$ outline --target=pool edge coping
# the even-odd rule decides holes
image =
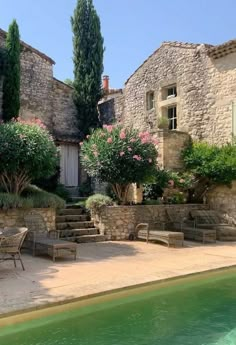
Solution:
[[[77,297],[71,298],[54,302],[48,302],[41,305],[37,305],[0,314],[0,327],[6,327],[12,324],[18,324],[39,318],[46,316],[53,315],[70,309],[77,304],[81,304],[81,306],[94,304],[98,301],[104,299],[108,301],[115,295],[116,298],[122,297],[122,295],[127,295],[128,292],[134,291],[144,288],[149,289],[153,286],[164,285],[173,282],[173,283],[183,279],[190,279],[201,275],[219,273],[222,271],[225,271],[236,268],[236,264],[220,267],[179,275],[155,280],[147,282],[124,286],[125,287],[115,288],[110,290],[106,290],[85,295]]]

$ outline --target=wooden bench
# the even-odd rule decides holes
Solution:
[[[145,239],[147,243],[150,241],[158,241],[166,243],[168,247],[172,246],[175,247],[179,246],[183,247],[184,241],[184,234],[181,232],[177,232],[162,230],[149,230],[149,225],[146,223],[141,223],[136,226],[136,237],[139,239]]]

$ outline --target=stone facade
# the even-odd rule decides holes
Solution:
[[[232,185],[231,187],[225,186],[218,186],[208,192],[207,197],[207,202],[210,206],[210,208],[214,209],[220,212],[218,213],[228,218],[228,221],[232,222],[235,226],[236,224],[236,181],[233,181]]]
[[[104,114],[103,117],[107,123],[112,122],[115,118],[126,126],[132,126],[140,130],[147,130],[159,137],[160,165],[169,168],[179,169],[182,165],[180,154],[186,142],[184,138],[184,132],[189,134],[195,140],[201,140],[220,145],[232,141],[232,137],[236,135],[236,39],[217,46],[205,44],[195,44],[175,42],[164,42],[126,81],[122,96],[119,100],[119,112],[115,111],[117,99],[111,95],[109,99],[104,98],[100,104],[100,108]],[[175,129],[176,134],[158,132],[158,123],[162,117],[168,117],[169,108],[176,108],[177,125]],[[175,87],[173,94],[168,92]]]
[[[210,45],[183,44],[175,42],[164,42],[161,47],[150,56],[126,82],[124,91],[125,99],[123,118],[125,124],[146,130],[157,131],[158,125],[158,118],[166,115],[166,109],[173,105],[177,105],[177,130],[183,131],[189,133],[193,139],[205,140],[211,143],[223,144],[232,140],[232,105],[236,98],[236,53],[234,49],[218,58],[209,55]],[[154,107],[150,110],[146,109],[146,98],[149,91],[154,91]],[[172,98],[168,98],[164,91],[171,85],[175,85],[177,89],[177,96]]]
[[[104,207],[99,214],[92,214],[92,217],[95,223],[95,226],[99,228],[101,234],[105,234],[108,240],[125,240],[129,239],[129,235],[134,233],[136,225],[140,223],[149,223],[150,228],[157,228],[155,222],[160,221],[166,221],[166,209],[170,208],[175,210],[176,214],[176,220],[184,217],[188,217],[189,211],[193,209],[206,209],[209,207],[207,205],[199,204],[180,204],[178,205],[146,205],[128,206],[124,206]]]
[[[1,226],[8,227],[23,227],[25,226],[24,217],[29,211],[30,210],[24,209],[9,209],[7,210],[0,210],[0,228]],[[43,217],[47,225],[48,230],[55,230],[55,223],[56,213],[55,209],[49,208],[44,208],[46,209],[40,208],[42,209],[33,209],[34,212],[40,213]]]
[[[101,122],[107,124],[111,124],[115,122],[120,122],[122,121],[122,117],[124,110],[124,96],[122,88],[121,90],[114,90],[108,91],[108,92],[99,103],[99,110]]]
[[[53,69],[54,61],[49,57],[23,42],[22,41],[21,64],[21,101],[20,116],[25,119],[39,118],[56,138],[71,139],[78,138],[78,130],[76,124],[75,107],[72,98],[72,88],[68,85],[61,82],[53,78]],[[0,47],[4,47],[6,35],[6,32],[0,29]],[[2,78],[0,81],[0,119],[1,117],[1,104]]]

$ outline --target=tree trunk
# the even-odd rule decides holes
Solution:
[[[113,190],[117,197],[119,202],[122,204],[120,205],[124,205],[128,204],[128,193],[130,186],[130,184],[112,184],[112,186]]]
[[[5,172],[0,175],[0,183],[6,192],[8,193],[20,195],[25,188],[30,184],[31,180],[28,175],[25,171],[21,171],[21,172],[13,174],[9,174]]]

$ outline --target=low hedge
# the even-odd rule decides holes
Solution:
[[[44,191],[39,188],[35,186],[29,186],[22,194],[21,196],[13,194],[5,193],[0,193],[0,209],[26,208],[65,208],[65,201],[57,195]]]

